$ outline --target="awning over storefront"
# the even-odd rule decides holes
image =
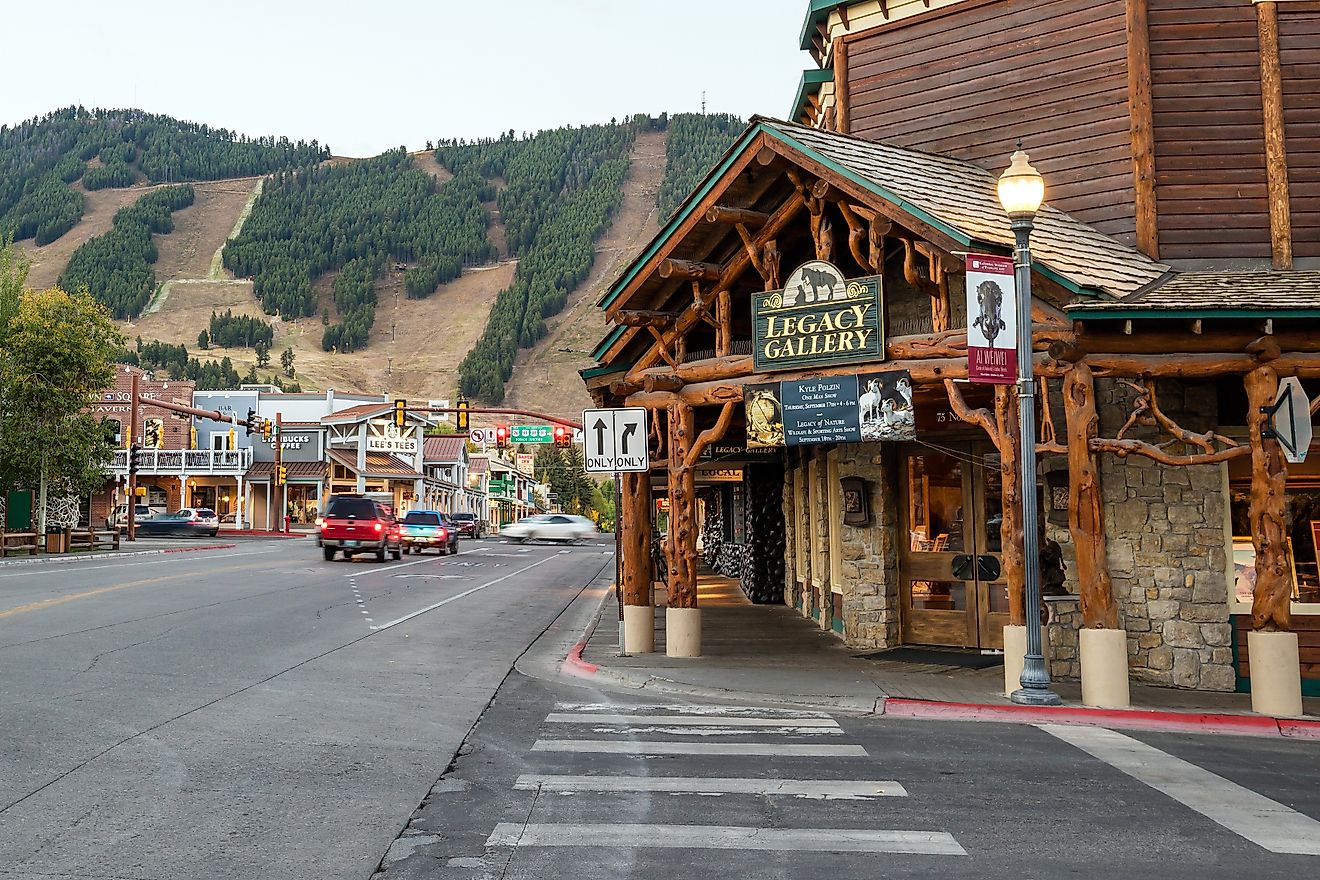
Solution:
[[[423,479],[423,475],[415,470],[410,464],[395,456],[382,453],[367,453],[365,467],[360,473],[363,477],[409,480]],[[336,463],[348,469],[355,474],[359,473],[355,456],[339,450],[329,450],[329,457]]]
[[[324,462],[292,461],[283,463],[286,468],[286,472],[289,482],[312,483],[319,483],[325,475],[326,468]],[[274,461],[262,461],[254,463],[244,475],[244,479],[250,482],[270,482],[274,472]]]

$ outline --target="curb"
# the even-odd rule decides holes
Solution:
[[[884,700],[882,711],[885,716],[931,720],[953,720],[1035,724],[1046,723],[1166,732],[1320,739],[1320,722],[1306,719],[1281,719],[1265,716],[1130,709],[1124,710],[1066,706],[1050,707],[986,704],[952,703],[896,698]]]
[[[70,563],[84,561],[146,556],[214,550],[235,549],[238,544],[209,544],[191,547],[166,548],[136,551],[117,551],[89,554],[65,555],[46,557],[37,557],[21,560],[5,561],[0,564],[0,568],[25,565]]]
[[[220,529],[220,535],[224,537],[256,537],[269,538],[292,539],[310,537],[312,533],[296,532],[283,533],[279,532],[262,530],[232,530]]]
[[[729,700],[898,718],[1028,724],[1047,723],[1144,731],[1320,740],[1320,720],[1276,718],[1267,716],[1161,710],[1091,708],[1078,706],[1047,707],[946,702],[882,696],[876,699],[842,696],[768,694],[681,683],[645,672],[627,672],[591,663],[582,656],[598,625],[605,603],[610,598],[609,593],[579,640],[564,658],[561,668],[573,676],[634,690],[721,701]]]

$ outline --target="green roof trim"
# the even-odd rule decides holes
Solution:
[[[602,358],[607,350],[623,335],[627,328],[623,325],[617,325],[592,352],[592,357],[598,361]],[[601,366],[592,369],[594,375],[594,370],[600,370],[603,372],[615,368],[611,366]],[[584,378],[592,378],[584,371],[582,374]]]
[[[811,68],[803,71],[789,116],[789,120],[796,120],[803,108],[808,97],[819,93],[822,85],[833,80],[833,70],[829,68],[821,69]]]
[[[1320,309],[1233,308],[1223,309],[1126,309],[1087,308],[1066,308],[1068,318],[1079,318],[1091,320],[1168,319],[1260,318],[1265,317],[1296,318],[1320,318]]]
[[[587,368],[579,371],[579,375],[584,379],[594,378],[598,376],[619,371],[623,368],[615,365],[598,365],[593,367]],[[608,347],[608,343],[602,343],[603,347]],[[616,333],[623,328],[616,328]]]
[[[820,24],[828,18],[831,12],[840,7],[852,5],[858,0],[810,0],[800,35],[800,48],[805,51],[812,48],[814,36]]]

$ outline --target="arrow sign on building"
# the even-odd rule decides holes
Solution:
[[[1270,428],[1283,448],[1285,460],[1291,463],[1300,463],[1305,461],[1313,435],[1309,399],[1297,377],[1288,377],[1281,381],[1274,405],[1270,409]]]
[[[650,468],[647,440],[647,411],[643,408],[587,409],[583,414],[583,426],[585,445],[585,470],[592,473],[647,472]]]

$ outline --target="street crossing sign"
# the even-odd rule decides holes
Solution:
[[[647,411],[643,408],[587,409],[583,414],[583,430],[585,441],[585,470],[592,473],[647,472],[650,468],[648,446]]]
[[[1280,382],[1277,397],[1271,409],[1270,429],[1282,446],[1285,459],[1290,463],[1302,463],[1306,458],[1313,434],[1309,399],[1298,377],[1287,377]]]

